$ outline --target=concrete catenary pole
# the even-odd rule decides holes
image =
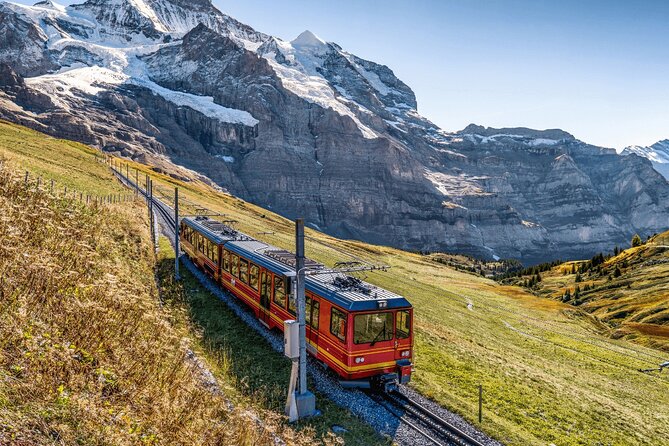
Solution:
[[[174,204],[174,211],[175,229],[174,227],[175,235],[175,280],[180,280],[179,267],[179,255],[180,251],[179,240],[179,191],[178,187],[175,187]]]
[[[304,235],[304,220],[301,218],[295,221],[296,225],[296,286],[297,308],[299,328],[299,371],[298,394],[296,398],[298,410],[299,418],[313,416],[315,412],[315,395],[307,390],[307,384],[306,331],[306,312],[305,289],[305,258]]]

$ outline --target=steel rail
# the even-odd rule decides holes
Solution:
[[[451,442],[461,446],[485,446],[481,442],[473,438],[468,434],[444,419],[435,414],[430,410],[403,394],[393,391],[394,392],[382,394],[382,398],[398,408],[413,415],[434,432],[438,432],[440,436],[445,437]],[[400,417],[396,413],[390,412],[394,415]],[[407,420],[402,419],[405,423]]]

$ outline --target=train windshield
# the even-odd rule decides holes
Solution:
[[[392,312],[380,312],[382,313],[364,314],[359,314],[354,317],[354,344],[363,344],[368,343],[373,344],[377,342],[391,340],[393,336],[394,321]]]

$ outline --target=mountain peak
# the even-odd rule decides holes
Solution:
[[[34,4],[33,6],[42,8],[51,9],[58,11],[65,11],[65,7],[52,1],[53,0],[43,0]]]
[[[309,30],[306,30],[290,43],[296,47],[307,47],[318,48],[326,46],[326,42],[321,39]]]

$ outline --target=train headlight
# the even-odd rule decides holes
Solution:
[[[359,364],[364,362],[365,360],[365,358],[363,357],[356,357],[355,360],[356,363]]]
[[[405,358],[410,356],[410,350],[405,350],[400,353],[401,357],[404,357]]]

